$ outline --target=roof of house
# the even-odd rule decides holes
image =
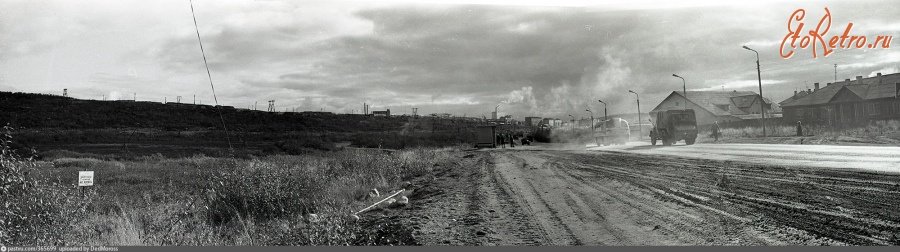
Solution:
[[[732,91],[728,92],[716,91],[688,91],[686,98],[690,101],[716,115],[733,115],[748,114],[751,112],[744,110],[750,107],[755,101],[758,94],[750,91]],[[684,97],[681,92],[675,91],[672,93]],[[765,98],[764,99],[766,103],[770,104],[772,103],[769,99]]]
[[[875,99],[893,97],[897,94],[897,83],[900,83],[900,73],[896,73],[894,74],[882,75],[881,78],[880,84],[876,77],[874,77],[863,79],[863,83],[869,85],[868,91],[864,99]]]
[[[897,83],[900,83],[900,73],[884,75],[873,77],[863,78],[861,84],[858,80],[843,81],[831,84],[814,91],[808,95],[797,98],[791,101],[786,100],[781,103],[783,107],[788,106],[801,106],[825,104],[832,100],[839,90],[845,88],[862,98],[867,100],[872,99],[895,97],[897,90]]]
[[[778,104],[782,105],[787,104],[794,101],[795,100],[805,96],[809,94],[811,92],[805,91],[800,91],[795,94],[795,95],[788,98],[778,103]]]
[[[868,90],[869,89],[868,85],[847,85],[843,88],[845,88],[849,90],[861,98],[865,98]]]

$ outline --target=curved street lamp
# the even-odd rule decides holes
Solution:
[[[686,87],[686,83],[684,78],[675,74],[672,75],[675,77],[677,77],[682,79],[683,83],[683,95],[685,99],[684,106],[685,109],[688,109],[686,108],[687,100]]]
[[[593,112],[591,111],[592,110],[586,109],[586,111],[591,113],[591,122],[590,122],[592,130],[592,137],[594,137],[595,130],[594,125],[594,121]],[[595,145],[597,142],[596,137],[595,139]]]
[[[635,94],[637,98],[637,105],[639,121],[638,120],[639,130],[639,141],[643,139],[642,125],[641,114],[639,98],[639,94],[631,90],[628,90],[628,92]]]
[[[604,104],[604,120],[608,120],[607,108],[607,104],[601,100],[597,100],[601,103]]]
[[[762,95],[761,80],[760,66],[758,52],[746,46],[743,46],[744,49],[752,51],[756,53],[757,59],[756,63],[757,63],[758,80],[760,105],[761,122],[763,130],[763,137],[766,137],[765,113],[765,102]]]

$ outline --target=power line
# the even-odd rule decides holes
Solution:
[[[205,56],[205,52],[202,46],[202,42],[199,31],[194,10],[192,3],[192,0],[190,2],[191,10],[196,32],[198,37],[198,40],[203,58],[203,59],[208,76],[214,99],[215,104],[224,130],[226,134],[225,134],[229,145],[229,149],[233,152],[233,147],[231,143],[227,128],[222,115],[221,108],[218,104],[213,83],[210,72],[208,66],[207,60]]]

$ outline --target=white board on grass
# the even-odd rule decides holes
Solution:
[[[94,181],[94,171],[79,171],[78,178],[78,186],[92,186]]]

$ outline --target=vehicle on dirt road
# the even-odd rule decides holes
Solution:
[[[698,135],[698,129],[694,110],[689,109],[683,110],[667,110],[650,112],[652,126],[650,136],[652,145],[656,145],[657,140],[661,140],[663,145],[671,145],[680,140],[684,140],[687,145],[693,145]]]
[[[614,144],[625,144],[630,137],[629,123],[625,120],[621,118],[612,118],[601,122],[595,126],[594,138],[598,145],[606,146]]]

